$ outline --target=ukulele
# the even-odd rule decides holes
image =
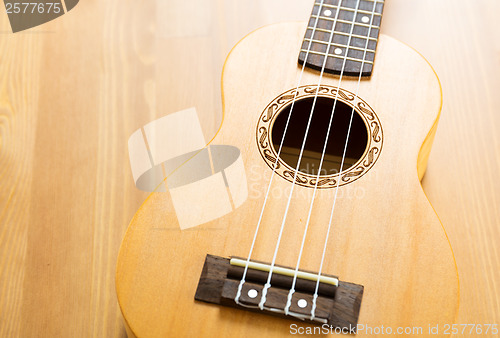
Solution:
[[[248,35],[233,48],[225,62],[222,78],[224,116],[220,129],[210,144],[230,145],[239,149],[245,170],[247,198],[229,214],[186,229],[180,226],[170,192],[153,192],[132,218],[119,252],[116,275],[117,296],[129,336],[147,337],[190,336],[288,336],[295,333],[355,333],[360,336],[388,333],[427,334],[432,326],[454,323],[458,311],[459,291],[456,263],[444,229],[423,191],[420,182],[424,174],[442,103],[439,79],[428,63],[417,51],[390,37],[379,34],[384,2],[377,0],[316,0],[308,23],[285,23],[266,26]],[[214,205],[220,201],[205,190],[201,204]],[[179,167],[189,166],[196,156]]]

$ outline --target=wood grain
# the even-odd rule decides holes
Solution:
[[[306,1],[290,2],[286,0],[198,1],[191,3],[175,0],[167,6],[162,2],[135,3],[130,1],[82,1],[67,15],[30,31],[12,34],[4,11],[0,9],[0,336],[7,336],[84,336],[124,336],[124,329],[113,289],[116,255],[127,224],[146,196],[133,187],[125,141],[134,130],[157,117],[191,106],[197,106],[206,135],[214,134],[221,120],[220,75],[225,56],[236,42],[249,31],[270,23],[299,20],[306,21],[312,5]],[[459,1],[444,0],[434,1],[386,0],[382,32],[411,45],[428,58],[442,80],[444,96],[442,115],[423,185],[448,233],[456,256],[461,279],[461,304],[457,323],[500,323],[500,298],[497,282],[500,278],[499,232],[500,216],[500,140],[499,135],[500,44],[497,17],[500,6],[495,0]]]

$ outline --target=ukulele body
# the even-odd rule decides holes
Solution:
[[[357,78],[342,78],[341,88],[359,95],[376,113],[383,130],[383,146],[375,164],[361,177],[339,188],[323,273],[337,275],[341,280],[364,285],[364,294],[358,323],[373,327],[422,327],[425,335],[430,325],[454,323],[458,309],[458,276],[452,251],[444,229],[423,191],[419,180],[423,175],[441,107],[441,95],[439,81],[429,64],[414,50],[388,36],[380,35],[372,78],[362,80],[357,91]],[[247,258],[272,171],[259,152],[257,123],[266,106],[280,94],[296,87],[302,67],[297,64],[297,47],[301,45],[305,28],[305,23],[286,23],[263,27],[247,36],[234,47],[225,63],[222,80],[224,114],[222,126],[212,143],[232,145],[240,149],[245,166],[249,193],[247,201],[237,209],[223,217],[190,229],[180,230],[168,193],[152,193],[137,212],[128,228],[119,253],[116,276],[117,296],[129,334],[140,337],[195,336],[244,337],[261,336],[289,336],[291,324],[305,325],[299,322],[196,301],[194,297],[206,254]],[[252,259],[271,263],[292,182],[275,175],[253,254]],[[296,184],[275,264],[295,267],[314,189]],[[318,188],[300,266],[303,270],[318,271],[335,190]],[[319,72],[305,68],[301,85],[318,85]],[[325,74],[321,84],[338,87],[339,77]],[[357,336],[365,336],[366,332],[360,329]]]

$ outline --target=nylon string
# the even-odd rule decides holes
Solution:
[[[280,144],[275,163],[274,164],[269,184],[266,193],[261,211],[252,242],[249,253],[247,256],[247,258],[242,278],[238,286],[237,293],[235,299],[234,299],[236,303],[241,305],[239,302],[243,285],[244,284],[248,269],[248,267],[255,244],[257,236],[259,231],[268,197],[279,159],[291,116],[292,114],[298,92],[302,79],[302,77],[312,44],[312,38],[309,43],[301,70],[296,88],[294,97],[292,101],[290,112],[288,117]],[[312,30],[311,37],[313,37],[316,32],[317,25],[319,20],[317,16]],[[325,0],[321,0],[319,7],[319,12],[322,8]]]
[[[357,0],[356,7],[353,16],[353,23],[351,26],[346,49],[345,50],[341,71],[338,84],[334,102],[325,139],[320,160],[318,171],[311,201],[306,222],[298,258],[293,278],[292,285],[289,291],[285,308],[285,314],[288,314],[295,288],[297,277],[306,237],[308,231],[318,185],[319,180],[330,133],[333,119],[337,102],[338,94],[339,93],[343,77],[344,69],[347,61],[348,53],[354,28],[354,24],[359,8],[360,0]],[[333,25],[332,30],[331,37],[334,35],[335,27]],[[315,309],[315,302],[313,297],[313,306]],[[342,2],[339,0],[339,9]],[[326,52],[329,53],[329,45]],[[362,72],[362,65],[361,70]]]
[[[342,1],[343,0],[339,0],[335,16],[332,27],[332,33],[330,36],[326,50],[326,54],[324,58],[319,78],[310,113],[300,151],[292,182],[295,182],[300,166],[310,126],[314,113],[314,111],[322,79],[328,58],[327,56],[330,50],[334,36],[333,31],[335,28],[338,18]],[[271,280],[276,259],[286,221],[287,216],[291,202],[292,195],[296,184],[292,184],[280,229],[278,236],[270,269],[266,283],[264,286],[259,304],[259,307],[262,311],[266,300],[267,292],[271,285]],[[320,8],[317,17],[318,18],[321,14],[321,10]],[[287,309],[286,314],[290,313]]]
[[[322,270],[329,237],[330,234],[332,221],[336,202],[338,194],[338,190],[340,181],[340,175],[337,181],[337,185],[335,189],[335,194],[333,204],[331,211],[330,216],[327,233],[325,239],[323,251],[319,271],[317,276],[317,280],[315,288],[315,292],[313,296],[313,303],[311,311],[311,315],[310,319],[314,321],[315,315],[316,303],[318,296],[319,283],[319,279],[321,275]],[[376,6],[379,2],[379,0],[374,0],[369,28],[362,61],[355,94],[355,101],[358,97],[359,87],[361,81],[362,75],[362,71],[364,66],[366,54],[368,47],[369,39],[373,25],[373,20],[375,16]],[[340,168],[340,174],[343,168],[348,142],[352,125],[352,121],[354,113],[354,106],[351,111],[351,114],[348,131],[346,138]],[[384,3],[381,0],[380,3]]]

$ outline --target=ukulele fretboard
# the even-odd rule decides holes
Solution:
[[[303,64],[306,60],[306,66],[319,70],[324,69],[325,72],[350,76],[370,76],[372,72],[375,58],[375,53],[380,27],[384,1],[380,0],[316,0],[312,12],[301,48],[299,56],[299,63]]]

